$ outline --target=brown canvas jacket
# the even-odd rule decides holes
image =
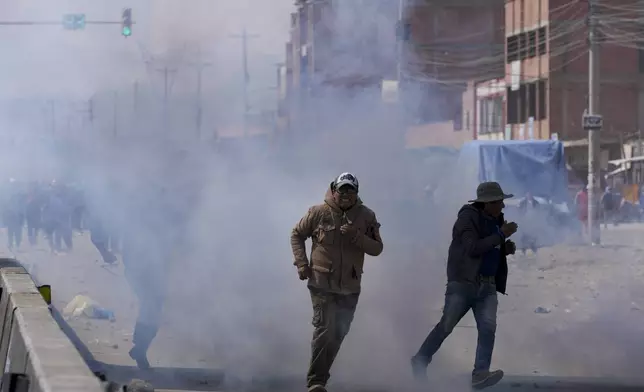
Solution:
[[[355,206],[346,211],[342,211],[335,203],[329,189],[326,195],[324,203],[310,208],[304,217],[300,220],[291,233],[291,245],[295,260],[293,264],[299,267],[309,265],[313,271],[307,286],[335,293],[346,294],[359,293],[361,288],[361,280],[364,262],[364,255],[376,256],[380,255],[383,249],[383,244],[379,230],[380,226],[373,211],[364,205],[360,199]],[[340,227],[346,223],[351,223],[359,232],[354,239],[341,234]],[[310,260],[307,258],[305,240],[312,238],[312,244]]]

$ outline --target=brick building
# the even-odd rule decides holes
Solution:
[[[291,36],[286,48],[285,98],[281,100],[281,116],[291,119],[283,122],[297,128],[297,116],[308,118],[306,102],[331,90],[351,90],[357,88],[362,92],[370,89],[379,93],[384,80],[397,80],[399,59],[402,73],[398,96],[405,110],[403,115],[409,127],[407,141],[408,147],[420,147],[444,144],[448,140],[457,145],[472,138],[474,117],[473,81],[502,77],[504,63],[503,0],[486,0],[475,3],[458,1],[447,2],[431,0],[408,2],[402,13],[403,26],[408,26],[408,34],[400,34],[398,1],[384,0],[369,0],[363,3],[326,0],[322,1],[299,1],[291,19]],[[400,57],[396,50],[403,47]],[[404,133],[405,124],[398,131]]]
[[[371,0],[362,4],[358,2],[344,2],[335,0],[319,0],[313,1],[297,0],[297,11],[291,14],[291,24],[290,39],[286,46],[287,58],[286,65],[288,74],[292,81],[292,87],[305,93],[315,94],[317,90],[329,86],[336,86],[344,88],[361,87],[380,84],[384,78],[395,76],[396,60],[393,49],[395,45],[395,22],[397,18],[397,2],[386,0]]]
[[[477,114],[483,126],[477,131],[476,138],[530,139],[556,138],[564,141],[570,164],[582,170],[587,166],[587,136],[581,125],[582,114],[587,107],[588,81],[587,26],[588,2],[571,2],[563,0],[507,0],[505,7],[506,53],[504,94],[482,99],[478,106]],[[642,51],[633,46],[620,44],[619,40],[603,38],[600,51],[600,67],[599,112],[604,116],[604,128],[602,132],[602,163],[605,168],[608,160],[620,157],[623,140],[644,126],[644,91],[641,82],[644,71],[644,58]],[[602,32],[608,37],[623,36],[633,25],[622,21],[618,27],[610,15],[610,9],[600,10],[599,18],[609,23],[603,23]],[[505,125],[504,130],[489,126],[482,108],[491,108],[496,113],[502,112]],[[617,1],[613,4],[623,6],[635,4],[635,0]]]
[[[411,31],[410,38],[406,45],[406,70],[409,84],[413,86],[408,94],[410,101],[417,102],[416,112],[411,114],[412,119],[423,125],[427,133],[443,133],[451,127],[446,124],[450,122],[452,131],[468,130],[473,124],[473,109],[472,91],[467,92],[475,81],[501,77],[503,73],[504,36],[503,25],[504,16],[503,1],[499,0],[478,1],[480,2],[434,1],[414,2],[406,11],[405,19],[410,25]],[[412,108],[411,102],[405,102],[406,106]],[[440,139],[444,136],[436,135]]]
[[[285,77],[282,82],[285,86],[285,96],[280,101],[280,117],[288,117],[288,121],[280,121],[292,130],[306,129],[310,132],[333,127],[322,124],[332,120],[338,107],[334,103],[353,95],[380,97],[382,81],[394,77],[396,70],[396,58],[395,54],[396,36],[397,2],[386,0],[353,1],[321,0],[311,1],[301,0],[296,3],[296,11],[291,14],[290,40],[286,45]],[[369,104],[362,102],[362,112],[378,113],[379,100],[373,99]]]

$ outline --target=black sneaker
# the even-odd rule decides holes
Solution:
[[[483,389],[494,385],[498,383],[503,377],[505,373],[501,370],[497,370],[493,371],[490,371],[475,373],[472,376],[472,388],[477,389]]]
[[[411,357],[411,363],[412,373],[415,380],[419,382],[427,382],[428,380],[427,375],[427,371],[428,361],[418,356]]]

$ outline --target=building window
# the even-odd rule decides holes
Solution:
[[[463,129],[463,108],[461,103],[460,106],[457,102],[456,105],[454,109],[453,130],[456,131],[462,131]]]
[[[507,124],[520,124],[519,117],[520,97],[519,90],[512,90],[509,86],[506,91],[507,101]]]
[[[519,90],[514,91],[510,88],[507,89],[507,124],[519,124],[526,123],[531,116],[536,120],[544,120],[547,116],[547,80],[540,80],[534,82],[521,84]]]
[[[527,56],[528,58],[532,58],[536,56],[537,54],[537,34],[536,30],[532,30],[532,31],[527,32]]]
[[[546,33],[546,27],[527,31],[506,38],[506,49],[507,47],[506,63],[510,63],[514,61],[523,60],[546,54],[547,50]]]
[[[522,83],[519,88],[519,116],[518,120],[519,124],[526,123],[527,121],[530,102],[528,100],[529,97],[527,92],[528,88],[527,84]]]
[[[537,99],[538,107],[536,119],[543,120],[547,118],[547,87],[548,85],[547,80],[539,80],[537,83],[537,89],[538,95]]]
[[[523,60],[528,57],[526,56],[527,52],[527,39],[525,35],[526,34],[519,34],[518,37],[518,54],[519,60]]]
[[[524,88],[526,96],[526,122],[529,117],[536,118],[537,108],[537,104],[536,100],[537,96],[537,87],[536,83],[527,83]]]
[[[483,134],[488,133],[501,132],[503,125],[503,97],[499,96],[494,97],[484,98],[480,100],[479,133]]]
[[[538,40],[538,54],[539,56],[544,55],[547,53],[547,32],[546,27],[542,27],[537,30]]]
[[[507,51],[507,63],[511,63],[515,61],[519,60],[519,40],[517,35],[507,37],[506,41]]]

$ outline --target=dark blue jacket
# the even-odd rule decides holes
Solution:
[[[447,267],[447,273],[448,281],[476,282],[480,271],[483,256],[499,245],[501,246],[500,260],[495,279],[497,291],[505,295],[508,273],[506,241],[498,231],[485,224],[485,218],[482,211],[473,205],[469,204],[462,207],[459,211],[457,219],[453,227],[452,236],[452,241],[449,248]],[[498,220],[499,227],[505,221],[502,214]]]

